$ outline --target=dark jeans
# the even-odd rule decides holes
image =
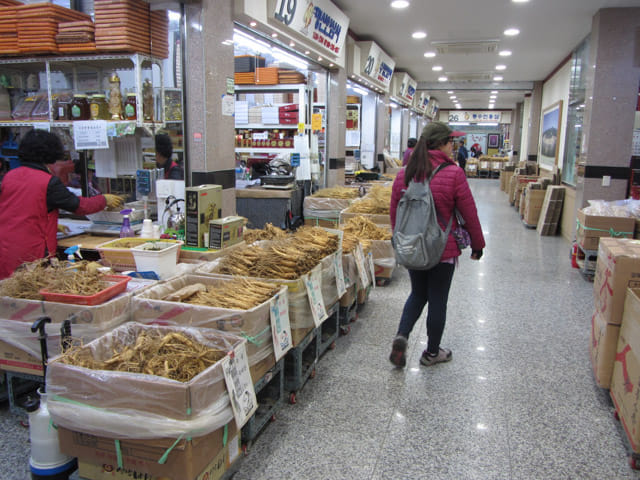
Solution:
[[[446,321],[447,302],[454,271],[456,265],[449,263],[440,263],[429,270],[408,270],[411,282],[411,292],[404,306],[397,334],[408,338],[414,326],[428,301],[427,328],[428,342],[427,349],[429,353],[438,354],[439,348]]]

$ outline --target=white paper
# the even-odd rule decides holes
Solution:
[[[223,370],[227,389],[238,429],[242,428],[254,413],[257,409],[257,400],[249,370],[249,365],[246,350],[246,341],[244,341],[233,350],[232,354],[227,355],[222,361]]]
[[[91,120],[89,121],[75,121],[73,124],[73,133],[75,150],[100,149],[108,149],[109,147],[107,135],[107,122],[104,120]]]
[[[360,131],[358,130],[346,130],[346,133],[345,146],[349,147],[352,146],[360,146]]]
[[[369,278],[367,272],[367,268],[365,262],[364,253],[362,247],[359,243],[354,250],[354,255],[359,276],[361,285],[365,288],[369,285]]]
[[[322,272],[320,266],[317,266],[310,272],[302,277],[306,288],[309,301],[315,326],[319,327],[328,317],[324,304],[321,288],[322,283],[321,278]]]
[[[95,173],[98,178],[117,178],[116,165],[115,148],[111,148],[106,150],[95,150],[94,155]]]
[[[248,101],[235,101],[235,125],[244,125],[249,122],[248,105]]]
[[[222,114],[224,116],[233,116],[235,111],[235,97],[232,95],[223,95],[221,104]]]
[[[375,274],[375,268],[373,260],[373,256],[372,252],[369,252],[368,257],[368,261],[370,272],[372,282],[372,286],[375,290],[376,287]]]
[[[292,347],[292,340],[289,315],[288,302],[288,294],[286,290],[278,294],[270,300],[270,314],[274,351],[277,363]]]
[[[339,299],[346,293],[346,288],[343,269],[342,258],[342,250],[340,250],[334,254],[334,267],[336,279],[336,283]]]
[[[294,138],[294,152],[300,153],[300,165],[296,169],[296,180],[300,181],[305,180],[311,180],[311,168],[309,151],[308,138],[306,135],[296,135]]]

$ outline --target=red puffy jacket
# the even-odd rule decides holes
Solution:
[[[441,163],[448,162],[452,165],[442,168],[432,179],[430,185],[440,224],[444,231],[449,220],[453,214],[451,231],[458,226],[453,209],[457,208],[465,222],[465,227],[471,238],[471,250],[482,250],[485,246],[485,242],[477,213],[477,209],[464,172],[461,168],[454,164],[446,154],[439,150],[429,151],[434,171]],[[395,224],[397,206],[406,189],[404,178],[404,168],[397,175],[393,184],[390,208],[390,217],[392,228]],[[441,260],[445,260],[458,257],[461,253],[452,234],[450,234],[444,251]]]

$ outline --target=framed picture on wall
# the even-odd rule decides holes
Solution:
[[[500,134],[488,134],[488,141],[487,148],[499,148],[500,136]]]
[[[541,168],[551,170],[558,165],[558,156],[560,140],[561,128],[562,100],[553,104],[543,110],[539,150],[540,154],[539,159],[539,164]]]

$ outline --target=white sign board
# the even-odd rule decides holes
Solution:
[[[388,55],[374,42],[357,42],[363,53],[361,58],[360,71],[361,75],[376,81],[384,86],[386,91],[388,91],[395,66],[395,61]]]
[[[490,111],[472,111],[456,110],[454,111],[450,111],[448,121],[451,122],[457,122],[461,121],[468,122],[476,122],[480,123],[484,122],[497,123],[495,122],[501,123],[502,112],[498,111],[494,112]]]
[[[89,121],[77,121],[73,122],[73,133],[75,150],[102,149],[108,149],[109,145],[107,135],[107,122],[104,120],[91,120]]]
[[[321,265],[317,265],[311,272],[302,276],[307,292],[308,298],[310,305],[315,326],[319,327],[328,317],[324,304],[322,293],[322,274]]]
[[[286,354],[286,352],[292,348],[292,340],[289,315],[288,302],[288,293],[285,289],[270,300],[270,315],[274,352],[276,358],[276,362]]]
[[[222,360],[223,370],[227,389],[237,425],[239,430],[250,419],[257,409],[258,404],[249,369],[249,364],[246,349],[246,341],[244,341]]]

